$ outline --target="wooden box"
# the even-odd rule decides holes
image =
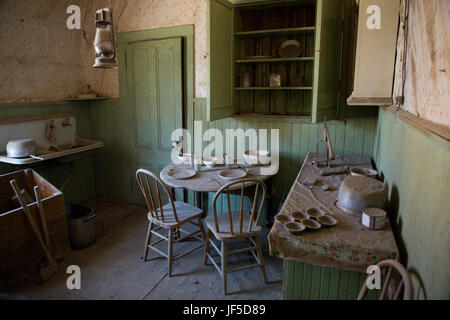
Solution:
[[[70,246],[67,217],[63,193],[48,182],[33,170],[27,170],[6,174],[0,176],[0,278],[6,284],[10,284],[25,274],[30,274],[40,263],[45,262],[44,252],[31,228],[24,212],[10,199],[15,195],[9,181],[16,179],[21,189],[25,189],[33,200],[28,206],[42,234],[42,226],[34,195],[34,186],[39,186],[43,205],[46,217],[53,257],[57,259],[66,256],[70,251]]]

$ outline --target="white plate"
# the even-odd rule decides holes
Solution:
[[[171,169],[167,174],[169,177],[180,180],[187,179],[194,177],[196,174],[197,173],[193,170],[189,169]]]
[[[229,181],[241,179],[246,177],[248,173],[242,170],[223,170],[225,171],[221,171],[219,174],[220,177],[226,180],[231,180]]]

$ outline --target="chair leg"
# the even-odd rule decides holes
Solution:
[[[245,238],[245,243],[246,241],[247,248],[250,248],[250,242],[248,238]],[[247,250],[247,254],[251,256],[252,254],[253,253],[249,250],[248,252]]]
[[[264,264],[262,251],[260,243],[259,238],[260,237],[256,236],[254,238],[256,245],[257,251],[257,255],[259,260],[261,271],[262,271],[264,280],[266,284],[268,283]]]
[[[205,267],[207,265],[208,257],[210,242],[211,230],[208,229],[207,234],[206,232],[205,243],[205,248],[204,263]]]
[[[172,275],[172,267],[173,249],[173,241],[174,231],[173,229],[169,229],[168,240],[168,274],[170,278]]]
[[[224,295],[227,295],[227,274],[226,255],[226,246],[225,241],[221,241],[221,267],[223,283],[223,291]]]
[[[144,253],[144,257],[143,260],[144,262],[147,261],[148,254],[149,250],[149,247],[151,243],[152,233],[153,224],[154,223],[150,222],[148,228]]]
[[[205,242],[205,233],[203,223],[201,218],[198,218],[198,223],[199,227],[203,242]]]

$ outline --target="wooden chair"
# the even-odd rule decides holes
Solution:
[[[203,247],[205,237],[202,219],[201,218],[203,211],[200,209],[183,202],[175,201],[172,194],[167,186],[153,173],[147,170],[139,169],[136,173],[137,181],[145,198],[147,206],[149,211],[147,215],[149,222],[147,237],[145,245],[144,261],[147,261],[149,249],[151,249],[168,259],[168,276],[172,277],[172,263],[176,260],[181,258]],[[201,245],[177,256],[173,258],[173,243],[180,242],[192,237],[202,241]],[[168,241],[168,250],[166,254],[154,246],[163,241]],[[182,229],[181,226],[190,223],[198,227],[198,230],[190,233]],[[161,200],[161,194],[160,187],[167,196],[170,201],[164,205]],[[160,229],[168,229],[168,235],[167,237],[158,232]],[[159,240],[151,244],[152,235],[159,237]],[[187,234],[183,237],[178,236],[175,240],[174,233],[181,233]],[[198,237],[197,233],[201,233],[201,238]],[[153,179],[153,188],[151,182]]]
[[[413,292],[411,280],[409,275],[406,269],[399,262],[392,260],[385,260],[377,264],[382,272],[387,269],[387,274],[384,280],[380,295],[379,300],[384,300],[390,288],[394,290],[391,291],[394,293],[393,300],[398,300],[403,289],[403,300],[413,300]],[[367,281],[365,281],[357,299],[360,300],[364,300],[368,292]],[[400,277],[397,287],[392,288],[392,284],[393,274],[392,275],[393,270],[397,271]]]
[[[262,229],[260,225],[260,221],[267,193],[265,184],[256,178],[248,178],[228,183],[217,191],[213,199],[213,215],[206,218],[207,229],[204,262],[207,266],[208,258],[217,269],[223,280],[223,285],[224,295],[227,295],[227,274],[255,267],[260,267],[266,284],[267,282],[261,247],[258,237]],[[227,267],[227,256],[243,252],[248,252],[252,254],[257,263],[230,270]],[[244,194],[245,184],[250,184],[256,184],[252,207],[250,213],[244,212]],[[232,212],[230,197],[230,190],[231,188],[241,185],[240,202],[240,211],[236,212]],[[218,215],[216,204],[218,197],[225,192],[227,193],[228,214]],[[227,252],[226,241],[245,240],[246,248]],[[214,248],[221,258],[220,269],[218,265],[210,254],[210,245]],[[212,234],[221,244],[220,250],[211,239]],[[259,193],[262,189],[262,195],[260,204],[258,209]]]

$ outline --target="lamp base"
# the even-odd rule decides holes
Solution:
[[[116,60],[108,57],[106,57],[100,56],[102,57],[97,57],[95,60],[95,64],[92,66],[95,68],[107,68],[109,69],[114,68],[118,68]]]

